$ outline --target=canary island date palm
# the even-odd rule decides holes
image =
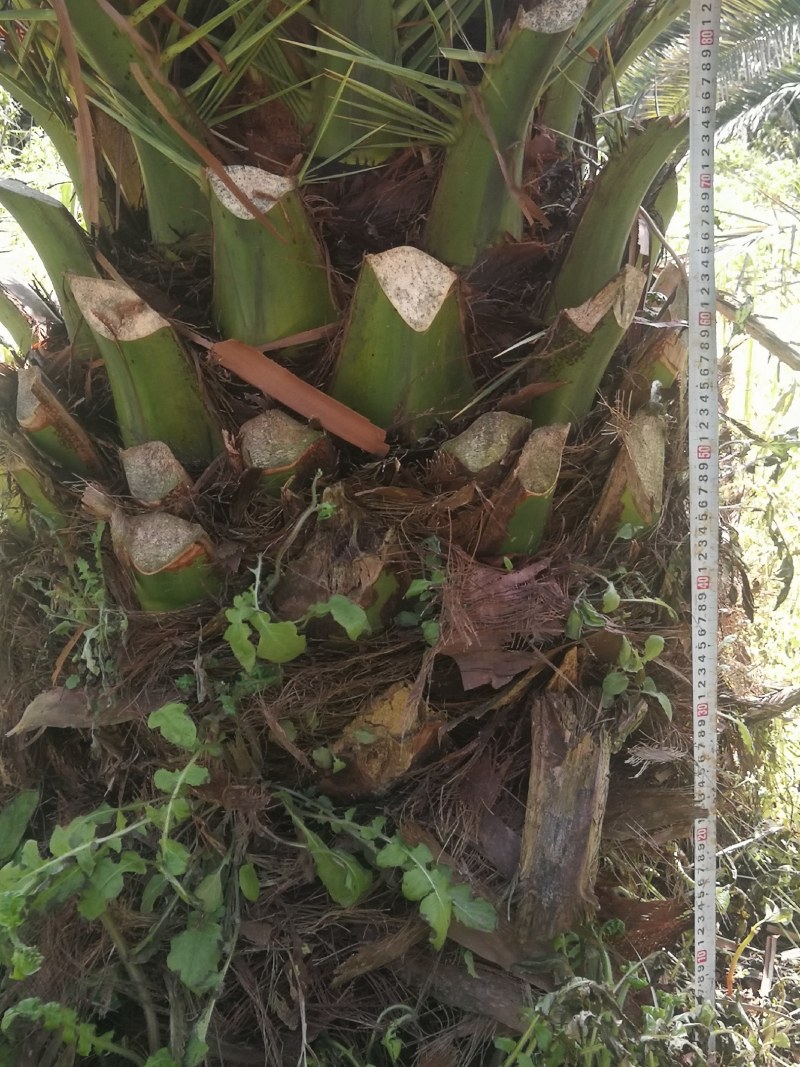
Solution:
[[[688,123],[680,114],[631,123],[615,98],[615,62],[628,63],[688,6],[674,0],[234,0],[129,3],[125,0],[11,1],[0,12],[0,83],[48,133],[76,189],[80,222],[60,203],[10,177],[0,181],[0,205],[14,217],[41,256],[56,304],[14,281],[0,291],[0,317],[13,339],[16,357],[2,367],[3,567],[27,618],[40,611],[45,641],[33,649],[15,620],[6,616],[6,708],[16,734],[48,724],[105,730],[177,698],[173,683],[192,661],[198,673],[188,711],[215,736],[202,759],[215,770],[202,819],[219,846],[224,876],[261,848],[236,806],[235,789],[287,787],[280,832],[314,859],[318,877],[336,895],[326,854],[348,869],[336,905],[372,900],[376,884],[364,864],[305,827],[299,796],[378,797],[384,811],[447,736],[448,705],[522,715],[554,670],[579,688],[602,678],[603,668],[558,666],[581,635],[569,607],[610,545],[635,538],[644,557],[662,505],[667,423],[662,403],[683,366],[683,330],[669,321],[650,331],[652,270],[675,199],[673,161],[684,151]],[[571,753],[568,789],[531,777],[519,875],[528,896],[502,927],[511,957],[485,946],[497,919],[464,906],[431,937],[437,950],[445,936],[498,971],[541,953],[542,945],[590,915],[610,757],[654,699],[646,687],[635,710],[608,700],[599,720],[584,721],[554,696],[547,720]],[[162,876],[175,900],[138,951],[127,951],[106,903],[96,910],[123,961],[127,997],[144,1005],[148,1037],[126,1031],[133,1062],[169,1043],[169,1024],[143,967],[177,970],[184,992],[170,994],[171,1012],[193,1020],[192,1040],[173,1032],[171,1055],[200,1063],[214,1013],[249,966],[231,950],[216,982],[189,975],[166,944],[179,910],[199,929],[211,921],[196,893],[206,874],[162,857]],[[352,702],[349,726],[336,716],[270,713],[270,750],[255,752],[239,720],[252,705],[279,708],[298,671],[318,671],[319,688],[339,662],[392,664],[373,678],[373,704]],[[297,943],[291,1007],[274,988],[263,1000],[277,1037],[268,1063],[299,1055],[294,1013],[317,963],[315,948]],[[83,617],[53,626],[53,596],[77,574],[107,581]],[[572,861],[556,844],[568,806],[587,805]],[[592,435],[604,448],[588,479],[564,459]],[[101,610],[128,621],[96,657]],[[259,1022],[239,1020],[228,1043],[252,1044]],[[342,1028],[312,1017],[304,1040]],[[414,987],[420,957],[410,954],[401,981]],[[130,767],[130,791],[147,790],[147,772]],[[160,665],[156,676],[134,651],[145,645]],[[54,570],[44,584],[32,562],[43,557]],[[36,968],[17,949],[20,978]]]

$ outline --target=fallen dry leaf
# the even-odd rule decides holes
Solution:
[[[324,428],[336,436],[368,452],[384,457],[389,450],[384,431],[356,412],[300,378],[292,372],[263,354],[257,349],[235,340],[228,340],[211,346],[210,354],[218,363],[274,399],[309,419],[317,419]]]

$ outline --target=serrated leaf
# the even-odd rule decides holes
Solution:
[[[256,651],[258,657],[272,663],[281,664],[292,661],[306,651],[306,638],[298,632],[296,624],[290,621],[280,622],[271,621],[267,615],[262,613],[250,620],[260,637]]]
[[[659,635],[651,635],[646,639],[642,657],[645,663],[653,660],[659,657],[663,651],[665,646],[665,641],[663,637]]]
[[[0,813],[0,863],[3,863],[13,855],[22,840],[29,821],[39,802],[39,791],[31,789],[22,791],[9,802]]]
[[[200,910],[207,914],[215,912],[223,903],[223,891],[221,875],[220,871],[214,871],[205,876],[195,889],[194,894],[200,905]]]
[[[251,640],[252,630],[246,623],[238,618],[232,618],[236,613],[228,609],[226,616],[230,622],[223,635],[224,639],[229,645],[235,657],[247,673],[252,673],[256,663],[256,650]]]
[[[420,901],[419,909],[421,916],[431,925],[431,944],[437,950],[442,948],[447,935],[452,915],[452,902],[450,894],[449,872],[446,868],[438,867],[430,871],[434,889]]]
[[[218,969],[221,956],[220,947],[222,932],[220,923],[206,916],[196,914],[191,917],[189,928],[171,939],[170,951],[167,957],[167,965],[173,972],[177,973],[184,985],[193,992],[202,993],[215,987],[218,981]]]
[[[242,894],[248,901],[253,902],[257,901],[260,894],[260,884],[257,872],[253,864],[249,863],[245,863],[240,866],[238,873],[238,877],[239,887]]]
[[[188,714],[186,703],[172,702],[151,713],[148,718],[148,726],[152,729],[158,729],[165,740],[182,748],[194,751],[197,745],[197,732],[195,723]]]
[[[184,874],[188,867],[190,856],[188,849],[180,843],[170,838],[161,839],[160,848],[160,858],[162,866],[167,873],[177,877]]]
[[[607,614],[615,611],[620,607],[621,599],[613,583],[609,582],[603,597],[602,604],[602,611]]]
[[[450,895],[452,902],[454,917],[465,926],[475,929],[489,932],[496,929],[498,920],[497,914],[493,905],[483,898],[474,896],[469,885],[463,883],[452,886],[450,890]]]

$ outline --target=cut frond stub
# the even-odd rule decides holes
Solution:
[[[329,324],[338,318],[331,294],[325,260],[294,180],[250,166],[238,165],[225,168],[227,176],[262,215],[258,219],[217,174],[208,171],[212,207],[214,288],[213,301],[215,319],[223,335],[256,347]]]
[[[329,438],[305,424],[301,423],[278,409],[270,409],[241,426],[240,448],[245,467],[260,471],[260,487],[269,494],[279,496],[282,488],[292,479],[300,482],[312,476],[316,470],[330,471],[335,463],[335,451]]]
[[[331,391],[332,395],[384,428],[391,428],[407,441],[415,441],[439,419],[447,419],[472,396],[472,379],[468,358],[456,274],[438,260],[411,246],[401,246],[376,255],[366,255],[356,288]]]
[[[220,578],[215,568],[213,548],[201,526],[164,512],[129,517],[116,510],[111,519],[112,540],[117,557],[130,572],[142,610],[156,612],[176,611],[212,596],[220,587]]]
[[[94,336],[104,360],[114,401],[122,442],[127,447],[153,441],[164,441],[182,464],[206,465],[223,449],[220,431],[207,406],[196,375],[190,367],[179,340],[169,323],[124,283],[70,275],[67,280],[78,306]]]

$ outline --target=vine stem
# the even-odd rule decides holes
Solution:
[[[151,1055],[156,1053],[161,1047],[160,1035],[156,1012],[143,974],[139,966],[132,961],[124,937],[109,914],[105,912],[100,916],[101,920],[113,943],[119,955],[120,959],[136,989],[139,996],[143,1013],[145,1018],[148,1041],[148,1048]]]

